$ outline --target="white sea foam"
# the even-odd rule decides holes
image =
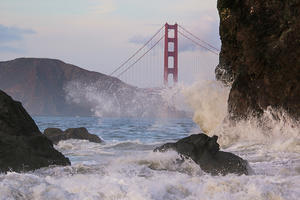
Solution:
[[[46,168],[38,170],[33,173],[20,174],[16,173],[0,174],[0,188],[1,200],[12,199],[26,199],[30,200],[41,199],[99,199],[110,200],[114,199],[143,200],[187,199],[191,200],[204,199],[216,199],[235,200],[246,199],[275,200],[279,199],[292,200],[297,200],[300,194],[298,187],[300,183],[300,174],[286,175],[280,174],[244,176],[231,175],[223,176],[211,176],[202,172],[196,164],[190,161],[179,164],[176,160],[180,157],[174,152],[161,153],[146,152],[142,153],[137,153],[112,159],[109,163],[99,163],[94,166],[86,166],[81,164],[65,167]],[[263,170],[269,171],[270,167]]]
[[[86,156],[90,154],[110,154],[107,152],[103,151],[103,147],[102,149],[103,144],[99,143],[90,142],[87,140],[81,140],[71,139],[69,140],[64,140],[60,141],[56,146],[55,144],[55,148],[67,154],[71,154],[78,155]]]
[[[162,153],[154,152],[147,150],[137,151],[138,145],[148,145],[139,141],[109,142],[102,144],[91,143],[84,140],[66,140],[59,143],[55,146],[66,155],[72,155],[72,166],[60,167],[50,167],[39,169],[35,171],[21,174],[12,172],[5,174],[0,174],[0,200],[13,199],[39,200],[48,199],[70,199],[80,200],[84,199],[123,200],[159,200],[172,199],[184,200],[213,199],[238,200],[242,199],[279,200],[298,200],[300,193],[299,187],[300,181],[300,164],[299,153],[291,152],[280,154],[270,154],[263,148],[264,144],[257,144],[248,146],[249,150],[245,150],[242,142],[228,148],[249,161],[250,165],[255,171],[255,175],[247,176],[228,175],[224,176],[213,176],[206,174],[191,160],[181,162],[177,153],[173,151]],[[105,154],[106,151],[113,154]],[[87,161],[93,163],[85,163]]]
[[[299,122],[295,121],[282,111],[275,111],[271,109],[267,109],[264,113],[261,119],[254,118],[233,123],[225,120],[219,127],[209,134],[215,134],[220,136],[219,142],[223,148],[234,147],[241,148],[249,150],[253,146],[257,145],[261,145],[261,152],[291,152],[300,153],[300,126]]]
[[[221,83],[211,80],[210,81],[206,80],[202,80],[197,82],[190,86],[183,87],[182,92],[186,98],[186,102],[193,108],[194,114],[193,120],[198,124],[205,133],[209,133],[215,129],[220,125],[227,114],[227,101],[229,92],[229,88],[224,87]]]

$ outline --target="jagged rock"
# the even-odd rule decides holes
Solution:
[[[55,144],[62,140],[74,139],[87,140],[91,142],[99,143],[103,142],[102,141],[97,135],[89,133],[87,129],[83,127],[79,127],[81,128],[70,128],[63,131],[61,129],[57,128],[48,128],[44,130],[44,135],[49,139]]]
[[[0,90],[0,172],[6,172],[11,170],[16,172],[38,169],[36,168],[46,167],[50,165],[70,165],[70,161],[59,152],[53,148],[52,142],[43,135],[39,130],[34,121],[22,106],[20,102],[15,101],[9,96]]]
[[[270,107],[287,111],[293,118],[300,119],[300,22],[299,18],[300,8],[300,0],[283,1],[265,0],[248,0],[242,1],[218,0],[218,9],[220,17],[220,36],[222,44],[220,55],[219,64],[216,69],[216,78],[227,84],[232,82],[232,86],[228,101],[228,109],[231,118],[235,119],[246,118],[252,115],[256,116],[260,116],[266,108]]]
[[[248,172],[249,167],[248,162],[237,156],[231,153],[227,152],[219,151],[219,145],[217,142],[218,137],[216,136],[210,137],[202,133],[200,134],[194,134],[190,136],[184,138],[174,143],[167,143],[153,150],[163,152],[169,150],[174,150],[184,157],[190,158],[197,163],[204,172],[209,173],[216,175],[220,174],[225,175],[230,173],[234,173],[240,175],[244,174],[249,175],[249,170]]]

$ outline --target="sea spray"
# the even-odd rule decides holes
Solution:
[[[100,117],[131,117],[154,118],[163,118],[182,117],[187,116],[184,110],[178,107],[176,109],[175,105],[180,105],[168,100],[173,99],[171,95],[176,95],[173,90],[162,90],[159,88],[137,88],[129,85],[125,86],[106,86],[100,82],[90,83],[86,83],[78,81],[70,81],[64,87],[66,95],[66,100],[71,103],[75,103],[79,106],[88,107],[95,116]],[[165,98],[169,95],[169,99]]]
[[[170,107],[174,107],[175,109],[184,111],[190,115],[192,116],[192,115],[194,111],[186,102],[186,99],[184,95],[184,92],[188,86],[182,83],[177,83],[175,86],[171,87],[165,87],[160,90],[160,93],[159,93],[162,98],[164,103],[168,106]]]
[[[186,99],[186,102],[191,106],[194,111],[193,119],[200,127],[204,132],[208,134],[217,128],[223,121],[227,114],[227,101],[229,92],[229,88],[224,87],[222,84],[216,81],[201,80],[197,82],[190,86],[187,86],[183,88],[182,92]]]
[[[98,89],[103,87],[101,82],[96,82],[92,84],[88,84],[81,81],[69,81],[64,87],[66,95],[65,97],[67,102],[75,103],[79,106],[91,107],[91,112],[95,114],[95,116],[101,117],[106,115],[111,116],[118,116],[121,114],[121,110],[120,105],[117,98],[113,94],[109,94],[108,91],[103,90],[102,92]]]
[[[234,122],[228,120],[224,120],[222,124],[212,133],[214,134],[218,134],[220,143],[223,148],[233,146],[231,145],[239,144],[250,145],[261,144],[270,151],[274,151],[283,152],[287,151],[294,152],[300,152],[300,126],[299,122],[290,117],[287,113],[281,110],[275,110],[269,107],[260,118],[253,117],[246,120],[242,120]]]
[[[214,135],[219,135],[219,140],[218,141],[222,148],[227,148],[236,145],[241,145],[244,147],[258,144],[263,145],[262,147],[272,151],[281,151],[300,152],[300,123],[289,116],[285,111],[268,108],[260,118],[253,117],[246,120],[234,121],[228,119],[227,102],[230,88],[223,85],[217,81],[200,80],[193,84],[194,85],[186,86],[180,85],[180,93],[183,94],[188,105],[192,107],[194,111],[194,115],[193,119],[205,133],[211,136]]]

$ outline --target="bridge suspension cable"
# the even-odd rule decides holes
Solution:
[[[113,71],[110,75],[111,76],[113,75],[123,67],[133,58],[142,50],[158,35],[162,30],[164,27],[163,25],[147,42],[140,48],[131,56],[124,62]],[[125,72],[121,72],[117,77],[118,77],[127,71],[126,69]]]
[[[163,36],[152,46],[143,54],[134,62],[130,65],[124,70],[119,74],[116,76],[119,77],[131,68],[137,63],[149,52],[165,37]]]
[[[187,39],[193,42],[195,45],[200,46],[200,47],[205,49],[216,55],[218,55],[218,51],[217,53],[216,51],[209,48],[201,44],[185,34],[179,30],[178,29],[178,33]]]
[[[187,32],[187,33],[195,38],[201,42],[205,44],[214,50],[218,52],[220,52],[220,50],[209,43],[201,39],[189,31],[181,25],[177,25],[184,31]]]

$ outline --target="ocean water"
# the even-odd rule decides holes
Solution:
[[[24,173],[10,172],[6,174],[0,174],[0,200],[24,199],[29,200],[56,199],[60,200],[65,199],[86,200],[90,199],[119,200],[210,200],[216,199],[229,200],[249,199],[254,200],[300,200],[300,144],[298,127],[293,125],[287,130],[286,125],[269,132],[266,136],[247,122],[231,129],[225,126],[219,130],[222,150],[229,151],[234,153],[249,161],[254,174],[247,176],[239,176],[232,174],[225,176],[212,176],[203,172],[193,161],[188,160],[181,164],[175,163],[178,156],[175,152],[158,153],[153,151],[154,147],[201,131],[197,124],[191,119],[153,119],[78,117],[35,117],[34,119],[42,132],[47,127],[57,127],[63,129],[74,127],[86,127],[90,133],[96,134],[106,141],[102,144],[93,143],[83,140],[73,140],[61,141],[55,147],[71,160],[72,165],[64,167],[53,166]],[[237,136],[242,133],[245,138]],[[250,138],[260,138],[255,140]],[[280,131],[283,135],[278,134]]]

